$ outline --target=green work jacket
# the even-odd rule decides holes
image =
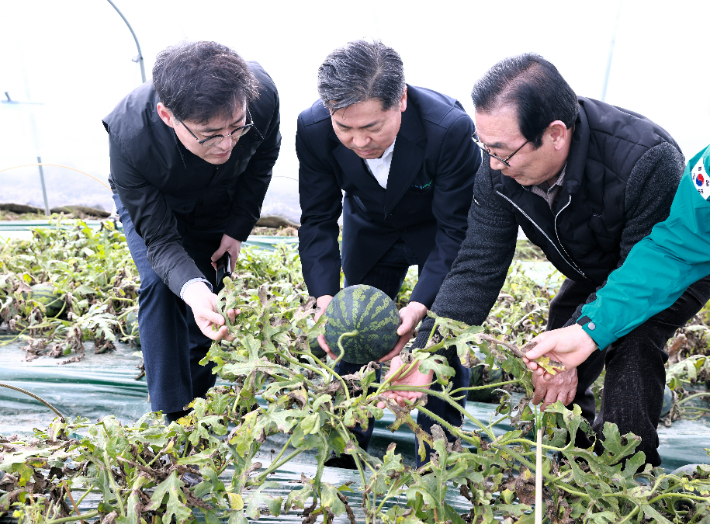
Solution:
[[[633,247],[621,268],[611,273],[605,286],[598,291],[596,300],[584,306],[578,322],[602,350],[675,302],[690,285],[710,274],[710,193],[710,145],[688,162],[674,199],[668,219],[654,227],[651,233]]]

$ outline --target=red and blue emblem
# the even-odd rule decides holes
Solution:
[[[707,200],[710,195],[710,179],[704,165],[704,158],[702,156],[693,168],[692,167],[691,175],[694,186],[702,197]]]

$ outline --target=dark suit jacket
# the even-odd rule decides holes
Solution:
[[[430,306],[459,249],[467,227],[467,213],[471,204],[474,176],[480,164],[481,153],[471,138],[475,128],[472,121],[455,99],[427,89],[408,86],[408,107],[402,115],[401,127],[397,137],[386,190],[381,187],[358,156],[341,144],[334,132],[328,111],[319,100],[299,115],[297,128],[296,147],[300,163],[299,180],[300,203],[302,212],[299,247],[305,281],[312,296],[335,295],[340,289],[341,256],[338,244],[338,217],[343,214],[342,267],[349,284],[357,284],[398,239],[402,238],[424,266],[410,300]]]
[[[186,281],[204,276],[183,248],[177,226],[178,221],[193,231],[202,231],[222,228],[227,235],[241,241],[246,239],[260,215],[261,205],[270,182],[273,166],[278,156],[281,139],[279,131],[279,97],[273,81],[258,63],[249,61],[249,67],[260,83],[260,97],[248,106],[256,128],[240,138],[226,163],[216,167],[189,152],[178,140],[173,130],[162,122],[157,113],[156,106],[159,100],[152,82],[147,82],[125,97],[103,121],[109,135],[110,173],[109,181],[131,217],[137,231],[147,245],[147,257],[154,270],[177,295]]]

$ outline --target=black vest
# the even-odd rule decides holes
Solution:
[[[680,149],[670,135],[663,129],[641,115],[595,100],[579,97],[580,109],[567,162],[563,186],[551,210],[545,200],[498,171],[491,171],[493,188],[503,203],[515,213],[518,222],[528,239],[542,249],[550,262],[567,277],[576,282],[600,286],[617,266],[620,259],[621,236],[625,225],[625,198],[629,177],[636,164],[647,151],[657,145],[667,142]]]

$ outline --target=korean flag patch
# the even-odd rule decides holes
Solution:
[[[703,158],[702,156],[692,170],[691,175],[694,186],[702,197],[707,200],[710,195],[710,178],[704,166]]]

